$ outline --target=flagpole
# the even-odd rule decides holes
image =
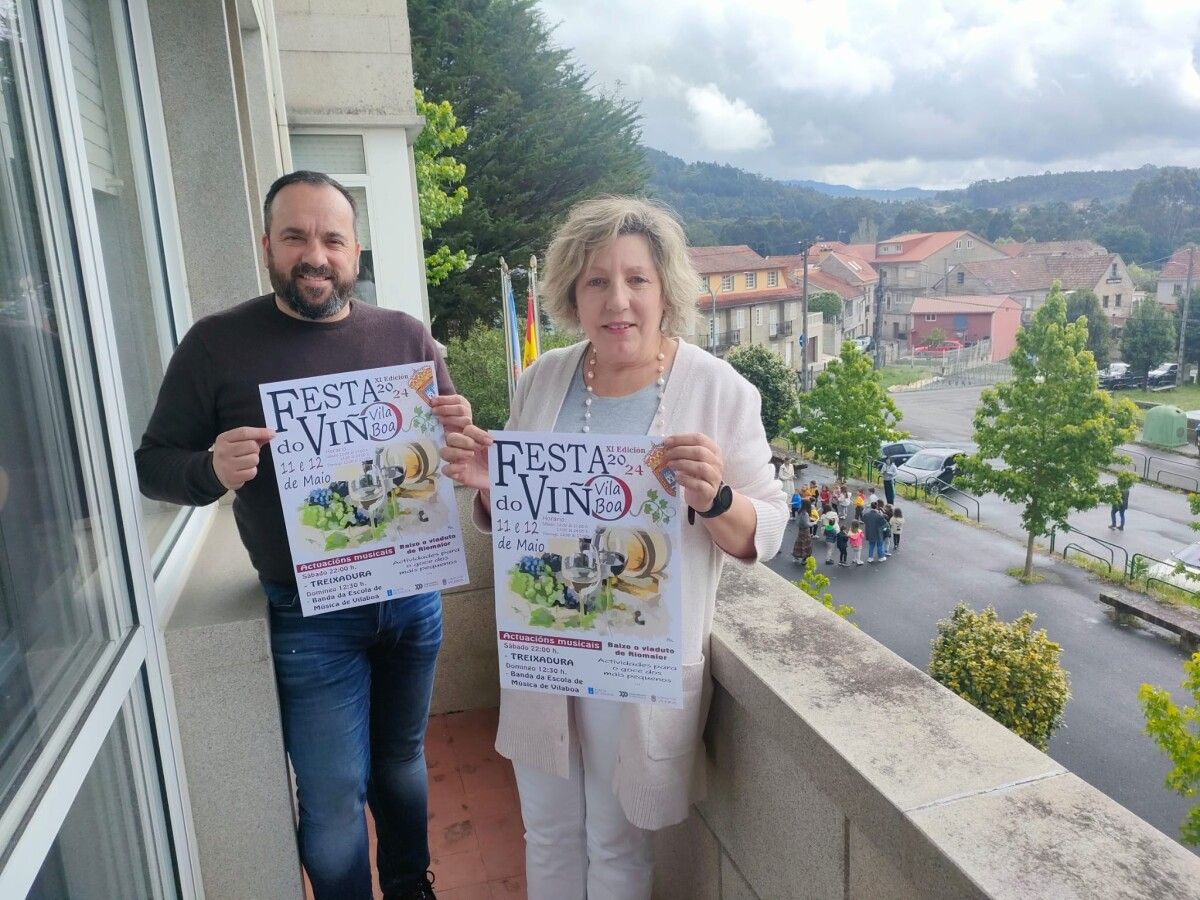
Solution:
[[[540,308],[538,293],[538,265],[536,255],[532,255],[530,261],[530,288],[533,299],[534,313],[534,321],[536,325],[535,336],[535,347],[537,355],[540,357],[540,341],[541,331]]]
[[[502,256],[499,261],[501,273],[501,317],[503,325],[505,366],[506,370],[509,402],[511,407],[515,391],[513,348],[515,339],[512,333],[513,322],[509,307],[509,298],[511,291],[511,275],[505,260]]]

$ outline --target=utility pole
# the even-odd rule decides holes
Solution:
[[[800,356],[800,390],[805,391],[809,389],[809,248],[812,242],[804,242],[800,247],[800,256],[804,261],[804,293],[800,301]]]
[[[1189,246],[1188,267],[1185,292],[1183,296],[1182,313],[1180,324],[1179,335],[1177,385],[1182,384],[1184,379],[1185,359],[1185,338],[1188,320],[1190,296],[1192,291],[1194,264],[1194,256],[1195,246]]]
[[[883,316],[885,271],[881,266],[874,294],[875,298],[875,324],[874,331],[875,353],[875,370],[883,369],[884,365],[883,346],[882,342],[883,332]]]

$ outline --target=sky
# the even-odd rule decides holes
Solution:
[[[1200,0],[968,0],[557,0],[538,0],[556,44],[567,49],[598,87],[640,102],[644,144],[689,160],[725,163],[778,178],[812,179],[861,187],[961,187],[975,180],[1044,172],[1138,167],[1144,164],[1200,166]]]

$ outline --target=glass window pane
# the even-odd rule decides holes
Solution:
[[[363,187],[348,187],[347,189],[354,199],[357,212],[356,235],[361,247],[359,275],[355,287],[355,295],[365,302],[377,305],[377,299],[367,199],[367,190]]]
[[[8,803],[18,775],[37,751],[105,647],[122,633],[105,598],[115,595],[110,573],[118,570],[114,550],[105,542],[75,415],[69,370],[72,356],[65,340],[62,288],[47,262],[47,246],[39,213],[42,197],[35,179],[34,150],[28,134],[34,93],[40,110],[48,106],[43,80],[27,85],[21,60],[37,54],[36,38],[25,38],[12,18],[11,7],[0,6],[0,408],[5,414],[0,432],[0,809]]]
[[[309,170],[329,174],[352,175],[366,175],[364,141],[360,134],[291,134],[290,139],[293,164],[296,170]]]
[[[174,882],[163,875],[158,850],[167,844],[162,824],[166,817],[158,782],[146,780],[146,761],[153,757],[146,739],[145,717],[140,682],[135,687],[138,700],[128,699],[109,733],[79,791],[29,893],[30,900],[111,900],[118,897],[151,900],[178,896]]]
[[[132,441],[136,447],[149,419],[166,364],[175,342],[169,309],[137,85],[133,77],[123,4],[111,4],[106,0],[64,0],[72,70],[114,324]],[[147,538],[153,550],[167,534],[181,510],[174,506],[143,498]],[[121,16],[114,25],[113,13]]]

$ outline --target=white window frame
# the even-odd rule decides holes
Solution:
[[[708,289],[708,278],[704,275],[700,275],[700,290],[701,294],[707,293]]]
[[[763,324],[762,317],[762,306],[757,306],[753,308],[753,322],[755,326],[760,326]]]
[[[740,307],[733,310],[735,323],[734,328],[739,330],[745,327],[745,309]]]
[[[925,314],[924,319],[925,322],[933,322],[937,321],[937,314]]]
[[[419,230],[419,217],[409,169],[412,162],[412,150],[401,127],[391,127],[320,125],[305,123],[302,118],[289,128],[289,135],[350,135],[362,137],[366,173],[326,173],[348,188],[362,188],[366,196],[366,212],[371,235],[373,255],[372,264],[378,306],[406,312],[426,323],[430,321],[424,273],[424,257]],[[409,259],[404,250],[411,246],[415,259]],[[414,277],[419,281],[420,290],[411,290]],[[415,266],[418,272],[406,271]]]
[[[973,240],[971,239],[967,239],[966,242],[966,249],[973,249]]]
[[[767,277],[767,288],[774,288],[778,287],[779,281],[779,273],[776,269],[768,272]]]
[[[734,274],[722,274],[721,289],[722,292],[730,292],[734,290]]]
[[[963,249],[963,239],[956,239],[954,248],[956,251]]]
[[[757,272],[745,272],[744,275],[745,286],[748,290],[757,288]]]
[[[32,172],[44,222],[48,269],[58,277],[52,285],[61,308],[65,375],[74,419],[81,435],[80,460],[93,504],[92,514],[106,540],[125,550],[125,558],[112,560],[103,576],[114,588],[105,594],[103,616],[129,630],[103,650],[83,684],[46,736],[0,819],[0,847],[9,848],[8,860],[0,873],[0,896],[25,896],[37,874],[126,699],[142,693],[144,671],[149,712],[157,724],[152,736],[146,715],[135,712],[134,730],[156,746],[157,761],[140,753],[131,763],[139,780],[165,795],[166,821],[157,803],[139,806],[151,863],[168,886],[178,877],[185,896],[202,896],[196,844],[182,771],[161,619],[154,603],[154,564],[142,542],[142,515],[105,270],[82,133],[62,0],[37,5],[52,114],[32,93],[33,119],[25,122],[36,151]],[[173,305],[154,314],[171,316],[180,335],[190,319],[157,80],[146,0],[132,0],[127,5],[112,0],[108,7],[124,83],[137,82],[142,108],[126,111],[140,127],[150,149],[151,181],[161,244],[153,249],[162,260]],[[14,63],[20,80],[27,83],[31,61],[18,43]],[[57,154],[47,153],[47,145],[60,147],[63,186],[60,192]],[[38,27],[23,16],[21,24],[32,39]],[[174,853],[167,842],[166,819],[174,835]],[[133,59],[137,77],[127,67]]]

